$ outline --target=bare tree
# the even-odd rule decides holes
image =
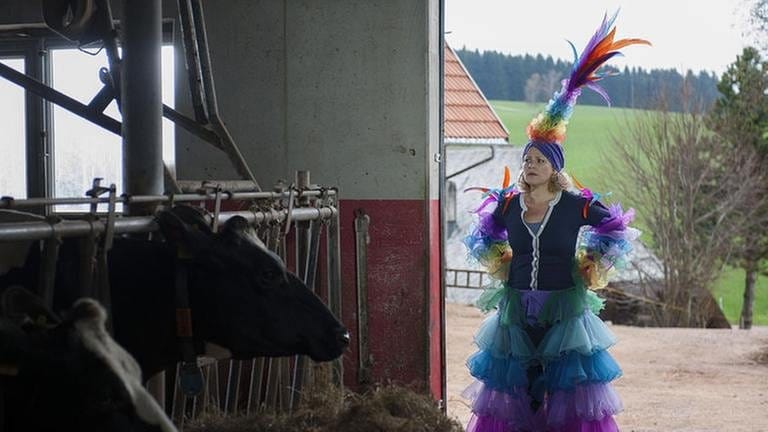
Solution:
[[[540,95],[542,86],[542,76],[538,73],[533,73],[526,81],[524,91],[526,102],[531,103],[539,102]]]
[[[543,102],[549,99],[559,87],[560,76],[557,71],[551,69],[545,74],[533,73],[528,79],[525,85],[524,92],[526,101],[530,103]]]
[[[657,111],[647,111],[628,121],[622,134],[614,139],[616,151],[609,155],[610,163],[622,175],[617,180],[617,187],[631,206],[636,208],[645,227],[650,231],[656,252],[663,264],[664,276],[661,290],[655,294],[667,306],[659,324],[671,326],[705,326],[711,306],[711,288],[723,265],[734,249],[736,241],[759,220],[758,210],[749,205],[752,195],[763,180],[754,166],[758,160],[749,150],[737,150],[723,142],[706,128],[700,111],[690,108],[675,114],[663,108]]]

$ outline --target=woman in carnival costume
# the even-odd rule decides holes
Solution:
[[[476,380],[463,394],[473,400],[472,415],[467,430],[473,432],[545,431],[582,432],[619,431],[613,416],[623,408],[610,382],[621,375],[621,370],[607,350],[617,341],[597,315],[604,303],[592,290],[605,287],[610,270],[621,266],[638,231],[627,226],[633,218],[633,209],[623,212],[620,205],[605,206],[598,201],[599,196],[578,184],[574,187],[564,170],[565,161],[562,147],[567,123],[583,86],[595,90],[610,104],[607,94],[597,83],[604,75],[597,74],[598,68],[628,45],[650,43],[640,39],[615,40],[614,16],[606,17],[579,57],[574,47],[575,62],[569,77],[546,107],[527,127],[529,140],[523,152],[523,167],[516,185],[510,186],[510,176],[507,168],[501,189],[481,189],[486,197],[476,212],[478,219],[465,241],[471,256],[485,266],[495,282],[481,296],[478,306],[485,311],[495,310],[482,324],[474,338],[479,350],[466,361],[470,372]]]

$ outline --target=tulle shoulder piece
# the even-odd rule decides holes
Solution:
[[[518,191],[515,185],[510,183],[510,170],[506,166],[501,187],[497,189],[481,187],[466,188],[464,192],[475,191],[483,192],[482,199],[478,207],[473,211],[475,218],[468,234],[464,239],[464,243],[468,251],[468,261],[479,263],[493,279],[505,281],[509,265],[501,257],[511,252],[507,239],[507,233],[506,228],[503,224],[494,214],[500,205],[504,211]]]

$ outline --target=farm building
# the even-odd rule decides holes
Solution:
[[[269,248],[280,251],[294,272],[328,302],[352,338],[336,369],[349,387],[387,381],[410,384],[440,400],[445,396],[444,352],[439,193],[441,165],[442,1],[349,2],[153,1],[12,1],[0,4],[0,109],[4,134],[0,178],[2,209],[36,214],[22,234],[9,225],[0,234],[0,242],[42,240],[56,258],[54,238],[94,235],[102,239],[130,232],[157,230],[151,216],[160,204],[202,203],[209,213],[223,221],[240,216],[250,221]],[[61,221],[53,229],[53,212]]]

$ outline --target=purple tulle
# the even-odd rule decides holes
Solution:
[[[462,393],[462,396],[473,401],[472,410],[475,415],[486,420],[491,419],[497,420],[499,424],[515,425],[519,428],[524,426],[530,430],[533,420],[533,414],[530,407],[530,397],[528,396],[524,387],[515,387],[511,388],[509,393],[495,391],[487,387],[481,381],[476,381]]]
[[[545,430],[549,432],[619,432],[619,429],[613,417],[609,416],[599,420],[591,421],[585,421],[577,419],[572,421],[567,424],[557,428],[550,428]]]
[[[609,213],[610,215],[603,219],[600,224],[594,227],[594,232],[601,234],[609,234],[615,232],[624,232],[629,224],[634,218],[635,213],[633,209],[629,209],[624,213],[620,204],[612,204],[609,208]]]
[[[574,389],[569,391],[558,391],[553,394],[549,395],[548,405],[548,424],[552,426],[559,426],[571,424],[576,420],[589,421],[596,421],[619,413],[623,408],[622,402],[609,383],[597,383],[578,386]]]
[[[494,220],[492,213],[480,213],[478,220],[478,230],[491,240],[496,241],[506,241],[508,237],[507,232],[505,227]]]
[[[489,389],[481,381],[474,381],[461,395],[473,401],[472,409],[473,415],[467,427],[467,432],[497,432],[526,431],[559,432],[619,432],[612,416],[623,410],[622,403],[610,385],[605,383],[582,385],[571,391],[559,391],[549,395],[543,406],[535,414],[530,407],[530,398],[523,387],[512,388],[510,393],[499,392]]]
[[[478,416],[473,414],[468,424],[466,431],[469,432],[522,432],[525,430],[516,428],[508,422],[487,416]]]
[[[540,313],[551,292],[552,291],[534,290],[521,290],[521,303],[525,314],[526,320],[530,325],[534,325],[538,323]]]

